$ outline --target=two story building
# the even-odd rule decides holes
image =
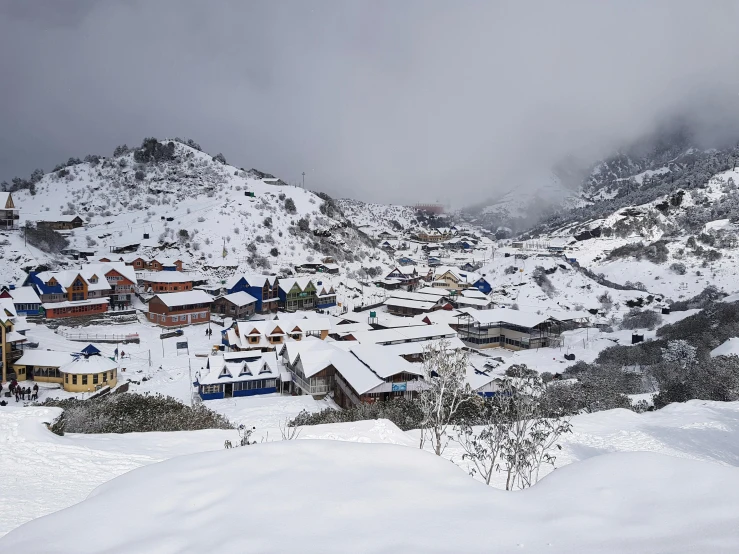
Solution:
[[[11,299],[0,299],[0,368],[1,382],[7,382],[10,375],[15,376],[13,369],[13,365],[21,358],[23,351],[20,346],[26,339],[19,329],[20,322]]]
[[[269,276],[254,274],[237,274],[230,278],[226,284],[226,290],[229,295],[238,292],[246,292],[256,299],[255,312],[262,314],[274,312],[278,311],[279,299],[279,279],[275,276]]]
[[[42,301],[41,307],[44,315],[48,319],[93,315],[104,313],[108,310],[111,287],[104,274],[104,267],[96,265],[56,272],[50,272],[30,273],[24,284],[33,286]]]
[[[277,361],[274,353],[238,352],[216,353],[208,357],[205,367],[197,372],[195,383],[200,397],[204,400],[218,399],[274,393],[278,391],[280,376]]]
[[[139,285],[139,290],[144,293],[152,294],[189,291],[193,291],[193,280],[190,275],[176,271],[155,271],[153,272],[146,272],[137,274],[137,281]]]
[[[316,287],[312,279],[303,277],[301,278],[295,278],[281,279],[279,283],[279,303],[281,307],[290,312],[298,310],[311,310],[315,308],[317,303],[316,292]]]
[[[219,314],[236,319],[247,319],[255,313],[256,299],[247,292],[242,291],[216,297],[213,303],[212,309],[213,313]]]
[[[11,192],[0,192],[0,229],[7,230],[17,229],[19,220],[19,209],[15,206]]]
[[[193,324],[206,323],[210,321],[210,313],[213,297],[201,290],[168,293],[155,295],[148,303],[148,321],[166,327],[178,327]]]

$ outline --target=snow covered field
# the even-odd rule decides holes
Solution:
[[[386,420],[316,426],[303,429],[298,441],[280,442],[278,433],[269,433],[270,443],[229,451],[223,450],[223,440],[236,438],[236,431],[208,431],[114,435],[53,435],[41,424],[57,415],[54,409],[6,407],[0,411],[0,469],[4,478],[0,532],[5,533],[32,519],[74,506],[23,526],[0,541],[0,551],[26,552],[115,552],[234,551],[340,551],[352,546],[366,552],[402,547],[407,551],[489,550],[491,541],[505,552],[520,546],[535,552],[731,552],[739,548],[739,533],[736,529],[739,503],[734,492],[739,484],[739,404],[695,401],[640,415],[621,409],[574,417],[573,433],[565,439],[556,462],[559,469],[528,491],[509,493],[485,487],[454,465],[418,450],[417,432],[403,433]],[[238,409],[245,420],[270,424],[298,406],[279,405],[280,397],[246,402]],[[97,521],[83,542],[71,521]],[[460,464],[462,454],[451,445],[444,455]],[[243,518],[243,498],[249,498],[249,518]],[[455,525],[444,523],[453,512]],[[146,539],[146,548],[131,546]],[[347,532],[336,536],[337,524]],[[336,442],[362,443],[346,447]],[[53,535],[54,541],[38,540]]]

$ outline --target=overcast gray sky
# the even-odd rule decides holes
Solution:
[[[306,185],[338,195],[384,202],[444,201],[460,206],[513,187],[534,185],[554,163],[569,154],[588,160],[651,129],[661,118],[680,110],[724,124],[739,115],[739,41],[736,37],[738,2],[620,1],[348,1],[43,0],[0,0],[0,179],[28,175],[37,166],[47,171],[70,156],[109,155],[118,143],[139,144],[144,136],[193,138],[211,153],[223,152],[232,165],[262,169],[294,183],[305,170]]]

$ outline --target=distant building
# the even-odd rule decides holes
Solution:
[[[41,220],[36,222],[37,228],[44,228],[57,231],[64,230],[70,230],[84,226],[84,221],[80,216],[77,215],[73,216],[69,216],[61,217],[55,220]]]
[[[17,360],[22,356],[23,352],[20,345],[27,340],[24,334],[25,330],[21,331],[23,318],[19,319],[11,299],[0,299],[0,364],[1,378],[0,382],[6,382],[10,373],[10,369]]]
[[[192,277],[187,274],[175,271],[161,271],[156,271],[139,274],[138,280],[141,290],[145,293],[155,293],[176,292],[189,291],[193,290],[193,282]]]
[[[0,192],[0,229],[9,230],[18,228],[19,212],[19,208],[16,208],[12,196],[11,192]]]

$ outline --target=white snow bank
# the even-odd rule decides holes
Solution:
[[[739,338],[735,337],[730,338],[719,346],[714,349],[710,352],[710,357],[722,356],[739,355]]]
[[[647,453],[629,453],[600,456],[559,470],[525,492],[511,493],[484,486],[447,461],[417,449],[377,444],[372,445],[330,441],[289,441],[180,457],[135,470],[97,488],[83,503],[26,524],[0,539],[0,550],[7,552],[65,553],[120,552],[368,552],[510,552],[525,548],[527,552],[565,553],[678,552],[736,552],[739,546],[735,515],[739,512],[739,472],[733,468]]]

